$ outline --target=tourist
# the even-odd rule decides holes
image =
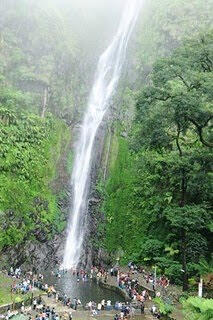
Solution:
[[[120,313],[120,319],[123,320],[124,318],[124,312],[122,310]]]
[[[155,316],[157,312],[157,309],[155,305],[154,304],[151,308],[151,313]]]
[[[73,319],[71,310],[69,313],[69,320],[72,320]]]
[[[118,310],[122,310],[122,303],[120,301],[118,304]]]
[[[13,276],[14,274],[14,270],[12,266],[11,266],[10,270],[9,275]]]
[[[51,311],[49,306],[48,305],[45,311],[46,314],[49,319],[50,315]]]
[[[119,303],[120,302],[116,301],[114,307],[115,310],[118,310],[119,308],[118,309]]]
[[[53,306],[51,313],[52,318],[55,318],[55,308]]]
[[[108,273],[106,271],[104,277],[104,282],[107,283],[108,277]]]
[[[24,301],[23,303],[22,301],[21,308],[21,313],[24,313],[25,309]]]
[[[108,311],[112,309],[111,302],[111,300],[108,300],[106,306],[106,310],[108,310]]]
[[[42,316],[42,320],[46,320],[46,314],[45,309],[43,309]]]
[[[119,276],[119,272],[118,268],[114,268],[114,276],[117,277]]]
[[[101,302],[102,308],[103,311],[105,308],[105,301],[104,298]]]
[[[98,313],[100,313],[102,308],[102,307],[101,303],[98,303],[97,307]]]
[[[92,312],[92,301],[89,301],[88,306],[91,312]]]
[[[112,267],[110,270],[110,275],[113,276],[114,276],[114,269]]]
[[[57,313],[55,316],[55,320],[60,320],[59,315]]]
[[[37,299],[35,298],[34,297],[33,304],[33,310],[36,310],[37,303]]]
[[[148,284],[150,279],[149,280],[149,275],[147,275],[146,280],[147,285]]]
[[[12,315],[10,309],[11,308],[8,308],[6,316],[6,320],[9,320],[10,319]]]
[[[141,309],[140,307],[141,311],[141,314],[144,314],[145,306],[143,301],[141,304]]]
[[[74,303],[74,310],[77,310],[78,303],[78,299],[76,298],[75,297],[73,301],[74,301],[73,305]]]
[[[37,303],[39,306],[42,302],[41,296],[39,295],[37,302]]]
[[[44,276],[41,274],[40,273],[38,279],[42,281],[43,281]]]
[[[56,292],[55,297],[56,304],[58,302],[59,296],[58,292]]]
[[[93,308],[92,312],[92,316],[96,316],[98,314],[95,308],[94,310]]]

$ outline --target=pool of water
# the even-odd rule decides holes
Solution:
[[[111,290],[102,287],[97,284],[95,280],[89,278],[88,281],[84,281],[80,280],[78,283],[77,277],[72,275],[72,274],[68,272],[63,275],[60,279],[50,273],[46,273],[44,279],[49,285],[53,285],[58,292],[65,294],[72,299],[76,297],[81,300],[82,304],[87,304],[90,300],[99,303],[102,299],[111,300],[113,304],[117,301],[124,302],[124,297],[121,295]]]

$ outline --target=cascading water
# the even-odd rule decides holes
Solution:
[[[142,0],[127,0],[118,30],[111,43],[104,53],[100,57],[98,64],[94,83],[89,100],[88,106],[81,129],[80,138],[78,142],[72,176],[73,196],[73,202],[71,211],[63,262],[62,268],[69,269],[77,266],[81,253],[82,245],[84,237],[87,195],[89,187],[89,177],[90,173],[93,147],[96,134],[105,114],[120,77],[123,64],[125,60],[127,47],[130,36],[135,26],[140,8]]]

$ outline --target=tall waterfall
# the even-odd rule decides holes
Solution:
[[[91,169],[91,162],[93,154],[93,146],[97,131],[102,121],[119,80],[126,55],[126,51],[129,39],[136,23],[142,0],[127,0],[118,29],[110,45],[100,57],[98,64],[93,87],[92,88],[87,108],[81,128],[80,136],[76,153],[71,181],[73,188],[73,202],[71,210],[63,262],[62,267],[68,269],[76,267],[80,258],[85,228],[87,204],[87,198],[89,186],[89,177]]]

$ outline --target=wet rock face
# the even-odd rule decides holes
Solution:
[[[104,222],[104,216],[100,209],[101,205],[101,199],[96,187],[97,185],[98,179],[103,170],[102,165],[102,160],[106,128],[106,124],[104,121],[99,129],[95,143],[93,154],[94,154],[91,170],[90,179],[90,188],[88,194],[86,224],[85,237],[81,260],[81,265],[89,267],[94,264],[108,264],[110,259],[104,250],[100,248],[100,243],[104,235],[99,230],[99,225]],[[44,270],[58,265],[62,262],[66,237],[66,228],[62,233],[54,235],[53,239],[49,240],[47,234],[39,230],[34,230],[34,239],[28,240],[19,246],[7,251],[7,252],[0,257],[5,266],[21,266],[23,270],[33,269],[35,271]],[[68,160],[65,153],[59,168],[59,180],[55,181],[51,186],[54,191],[59,194],[62,189],[65,195],[62,199],[59,200],[58,205],[66,221],[68,221],[70,208],[72,200],[72,191],[70,185],[70,177],[66,171],[64,163]],[[73,134],[77,136],[78,132],[78,127],[76,127]],[[74,149],[74,145],[72,144],[68,147]],[[75,137],[72,141],[76,141]]]
[[[38,241],[26,241],[25,243],[10,250],[5,254],[4,253],[1,257],[4,267],[8,268],[10,266],[16,267],[21,266],[23,270],[32,270],[36,272],[47,269],[56,265],[60,264],[61,258],[63,254],[60,247],[63,242],[65,238],[64,232],[61,234],[55,236],[53,240],[42,243]]]
[[[101,210],[102,200],[100,194],[97,190],[97,184],[99,179],[103,174],[104,169],[103,166],[103,153],[105,140],[106,128],[107,124],[105,120],[100,127],[97,135],[95,143],[93,160],[91,169],[90,182],[90,189],[88,194],[87,213],[87,227],[83,247],[83,251],[81,259],[81,264],[88,268],[92,265],[105,265],[110,263],[110,258],[108,254],[101,248],[101,244],[103,239],[104,233],[103,235],[104,230],[101,231],[100,226],[102,224],[104,224],[105,220],[104,214]]]
[[[48,232],[41,231],[41,227],[37,226],[23,243],[13,248],[7,248],[0,256],[0,267],[8,268],[8,266],[21,266],[23,270],[45,270],[46,268],[53,267],[62,260],[65,237],[65,231],[59,234],[53,235],[52,225],[48,225]],[[59,195],[63,190],[63,196],[58,199],[58,204],[61,214],[61,219],[67,220],[68,219],[70,203],[70,175],[67,169],[67,162],[68,154],[72,148],[72,142],[70,138],[70,143],[66,143],[66,147],[62,146],[62,153],[58,165],[57,179],[51,182],[51,188],[55,194]]]
[[[94,265],[99,265],[103,266],[111,264],[111,258],[107,252],[102,248],[103,239],[105,235],[104,234],[105,231],[100,226],[105,224],[105,217],[102,211],[101,212],[102,200],[98,192],[94,190],[93,193],[93,198],[89,201],[88,210],[88,231],[87,236],[85,239],[85,243],[86,261],[85,265],[89,266]]]

